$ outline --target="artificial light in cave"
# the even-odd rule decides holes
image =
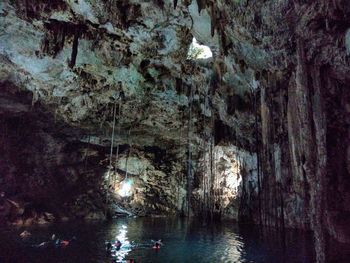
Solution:
[[[235,196],[237,195],[239,186],[241,185],[242,181],[242,175],[241,177],[242,171],[242,167],[240,162],[237,158],[232,164],[232,166],[227,175],[226,179],[226,183],[227,187],[233,191]]]
[[[123,197],[126,197],[131,195],[132,181],[130,180],[124,180],[120,185],[118,192],[119,195]]]

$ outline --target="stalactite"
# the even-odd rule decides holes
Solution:
[[[179,109],[179,113],[180,123],[179,130],[178,147],[181,148],[182,148],[182,144],[183,134],[182,126],[185,126],[180,124],[184,124],[184,110]],[[177,79],[176,82],[175,87],[176,85],[179,89],[179,93],[178,102],[179,108],[181,104],[181,97],[184,93],[185,92],[184,89],[183,81],[181,79],[181,81]],[[180,185],[181,187],[184,183],[184,174],[181,170],[180,175],[178,189],[179,192]],[[182,212],[184,212],[183,210]]]
[[[210,4],[210,8],[211,24],[211,36],[214,37],[215,31],[215,30],[217,27],[217,20],[216,7],[214,3],[212,1]]]
[[[274,103],[273,103],[271,98],[269,98],[269,110],[271,123],[269,129],[270,129],[269,148],[269,155],[271,167],[270,188],[273,191],[270,191],[271,197],[272,203],[271,201],[272,216],[274,223],[275,228],[278,228],[278,223],[279,221],[277,208],[278,210],[278,204],[277,200],[278,196],[277,191],[277,186],[276,173],[274,157],[275,153],[275,143],[274,138],[276,138],[275,130],[275,123],[273,113],[275,112],[275,108]],[[276,88],[276,81],[275,74],[271,74],[269,78],[269,87],[273,90],[277,89]]]
[[[119,96],[118,111],[118,125],[117,130],[118,136],[120,136],[121,130],[121,96]],[[119,159],[119,144],[118,142],[117,147],[115,161],[115,168],[117,168],[117,164]],[[114,180],[113,185],[115,188],[116,180],[116,173],[114,173]]]
[[[180,98],[183,84],[183,82],[181,78],[176,78],[175,81],[175,86],[176,90],[179,94],[179,97]],[[179,104],[180,103],[180,99],[179,100]]]
[[[179,107],[180,107],[181,103],[181,97],[184,93],[184,90],[183,81],[177,78],[176,81],[175,85],[178,91],[179,91],[178,102]],[[182,130],[180,125],[179,130],[179,147],[181,147],[182,134]],[[184,115],[184,111],[181,111],[179,108],[180,113],[179,112],[180,119],[180,123],[183,123]]]
[[[203,138],[203,145],[199,148],[203,149],[203,162],[205,165],[203,173],[201,189],[202,189],[201,211],[203,219],[207,220],[210,216],[210,209],[211,211],[210,202],[210,184],[212,159],[211,134],[208,134],[207,130],[204,129]],[[203,97],[204,110],[205,112],[209,111],[208,98],[208,89],[207,92]],[[202,116],[203,120],[203,127],[210,127],[211,123],[207,124],[207,118],[204,113]]]
[[[187,183],[188,191],[187,196],[188,194],[187,201],[187,215],[190,216],[190,205],[191,201],[192,185],[192,159],[191,134],[192,116],[193,96],[193,89],[191,85],[190,89],[189,102],[189,110],[188,129],[188,151],[187,170]]]
[[[242,164],[241,157],[238,153],[237,159],[239,166],[237,173],[239,173],[241,174],[242,182],[242,190],[239,207],[239,220],[242,221],[246,221],[249,217],[249,215],[247,211],[248,207],[247,206],[248,201],[247,200],[248,197],[247,188],[246,176],[244,168]]]
[[[219,34],[221,43],[220,42],[221,52],[223,55],[227,55],[228,49],[226,48],[227,46],[227,38],[225,30],[228,19],[225,10],[220,12],[220,16],[221,17],[217,18],[219,24],[218,27]]]
[[[261,101],[260,105],[261,107],[261,120],[262,126],[261,130],[262,134],[262,153],[261,155],[262,163],[264,163],[264,166],[262,166],[262,173],[260,173],[264,176],[261,178],[261,186],[262,214],[263,224],[268,226],[268,218],[269,220],[268,213],[269,215],[268,208],[268,192],[267,190],[268,188],[269,172],[267,167],[269,163],[267,159],[268,154],[266,153],[267,151],[267,147],[268,143],[267,140],[268,136],[268,132],[267,125],[269,124],[269,120],[267,119],[268,113],[267,114],[268,110],[266,103],[266,87],[262,86],[260,95]]]
[[[216,175],[215,148],[215,115],[213,110],[212,108],[212,113],[211,122],[212,132],[210,142],[210,148],[211,146],[210,155],[211,168],[210,171],[210,177],[208,185],[209,189],[209,199],[210,211],[209,209],[210,215],[210,219],[212,220],[214,215],[216,198],[216,187],[215,183],[216,181]]]
[[[261,201],[261,184],[260,165],[260,146],[259,142],[258,125],[258,118],[257,99],[257,92],[259,91],[252,90],[254,98],[254,104],[255,124],[255,134],[257,162],[257,174],[258,194],[258,201],[259,217],[259,221],[260,227],[262,224],[262,220]]]
[[[280,200],[281,213],[280,220],[281,226],[282,240],[283,248],[285,248],[286,244],[286,236],[285,227],[284,210],[284,204],[282,188],[282,184],[280,182],[279,186]]]
[[[200,13],[202,9],[205,9],[207,4],[207,1],[205,0],[196,0],[198,8],[198,13]]]
[[[113,118],[112,131],[111,142],[110,151],[109,168],[110,170],[112,167],[112,160],[113,152],[114,140],[115,130],[116,114],[116,100],[114,101],[113,112]]]
[[[213,92],[215,92],[218,88],[219,90],[221,83],[222,85],[222,79],[223,71],[224,71],[223,67],[225,67],[223,61],[220,59],[216,59],[214,63],[213,64],[213,81],[212,79]]]
[[[84,170],[86,173],[87,167],[88,153],[90,142],[91,137],[92,136],[88,135],[88,143],[87,147],[85,151],[84,160]]]
[[[224,25],[220,24],[220,28],[221,44],[221,49],[224,56],[225,54],[225,57],[228,53],[228,49],[226,47],[226,35]]]
[[[174,9],[176,9],[178,2],[178,0],[175,0],[173,1]]]
[[[105,209],[105,217],[107,217],[108,204],[110,185],[111,172],[113,169],[112,165],[113,149],[114,140],[115,130],[116,110],[116,100],[114,101],[113,110],[113,122],[112,127],[111,144],[110,149],[109,164],[108,171],[107,188],[106,192]]]
[[[313,204],[315,211],[315,228],[316,246],[318,262],[321,263],[326,261],[325,254],[326,243],[324,224],[326,196],[324,191],[326,186],[325,180],[327,171],[327,158],[326,135],[327,128],[324,101],[322,91],[322,83],[321,76],[328,76],[328,74],[321,74],[321,69],[315,66],[311,71],[313,83],[313,96],[312,100],[313,124],[315,128],[315,132],[314,135],[316,144],[314,156],[316,169],[315,172],[315,196],[316,196]]]
[[[209,175],[207,179],[207,190],[206,188],[207,194],[207,212],[206,216],[210,218],[211,219],[212,218],[213,206],[212,202],[213,204],[212,197],[213,199],[212,192],[212,180],[214,176],[214,152],[213,137],[212,132],[213,134],[213,129],[212,131],[209,135],[209,146],[210,148],[209,155],[210,153],[209,158],[210,171]],[[213,118],[210,118],[210,122],[209,127],[213,127]]]
[[[205,168],[204,168],[202,180],[201,185],[201,189],[203,189],[201,199],[202,197],[201,204],[201,213],[203,217],[205,216],[206,206],[206,188],[207,172],[207,168],[208,164],[207,159],[208,159],[206,153],[204,153],[203,156],[203,163],[205,164]],[[204,142],[204,147],[206,147],[206,142]],[[207,148],[203,148],[205,149]]]
[[[131,151],[132,147],[130,144],[129,147],[128,153],[126,158],[125,167],[125,181],[128,177],[128,160],[131,154]]]
[[[26,20],[37,19],[50,13],[56,10],[61,11],[61,10],[65,10],[67,7],[66,3],[62,0],[53,0],[49,1],[41,0],[16,0],[18,1],[13,1],[17,9],[17,11],[19,15],[24,17]]]
[[[29,18],[28,15],[29,6],[28,3],[29,0],[25,0],[25,18],[29,19],[27,18]]]
[[[59,24],[58,27],[57,31],[53,33],[54,35],[54,42],[53,53],[53,57],[56,57],[59,52],[63,49],[65,42],[65,40],[67,32],[67,28],[65,24]]]
[[[154,0],[155,4],[161,8],[162,9],[164,9],[164,4],[165,6],[164,0]]]
[[[44,22],[45,30],[46,28],[45,36],[42,41],[40,49],[42,53],[48,54],[55,58],[64,47],[67,38],[68,39],[73,38],[73,42],[71,56],[70,60],[68,64],[70,68],[73,68],[75,65],[78,52],[79,39],[82,35],[82,34],[88,30],[87,26],[83,24],[77,25],[66,22],[54,21]]]
[[[75,29],[74,38],[73,43],[71,57],[69,64],[69,67],[72,68],[75,66],[77,54],[78,54],[78,50],[79,38],[81,33],[80,31],[80,27],[76,28]]]

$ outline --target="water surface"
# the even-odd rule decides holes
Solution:
[[[286,232],[284,240],[276,231],[265,229],[263,234],[252,226],[239,226],[235,223],[227,222],[208,224],[183,219],[155,218],[125,218],[106,223],[93,223],[73,222],[36,227],[26,228],[32,233],[32,237],[25,242],[20,239],[19,234],[25,228],[11,229],[0,229],[0,262],[11,263],[62,262],[66,263],[73,262],[96,263],[123,262],[127,259],[134,259],[136,263],[179,262],[196,262],[211,263],[215,262],[258,263],[314,263],[312,240],[309,234],[298,232]],[[53,233],[62,239],[69,239],[75,235],[78,239],[66,248],[49,247],[45,248],[36,248],[31,246],[49,240]],[[105,252],[105,241],[114,241],[117,237],[123,244],[120,250],[113,254]],[[159,251],[152,248],[151,240],[162,239],[164,244]]]

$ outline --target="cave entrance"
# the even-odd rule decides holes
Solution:
[[[203,45],[199,44],[195,37],[193,37],[192,42],[189,48],[187,56],[187,59],[193,60],[196,59],[207,59],[213,57],[212,51],[211,51],[210,47]]]

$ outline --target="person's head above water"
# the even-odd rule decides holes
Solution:
[[[26,230],[24,230],[20,235],[21,238],[24,239],[29,237],[30,235],[31,237],[31,233]]]
[[[55,240],[56,236],[54,233],[51,237],[51,240]]]

